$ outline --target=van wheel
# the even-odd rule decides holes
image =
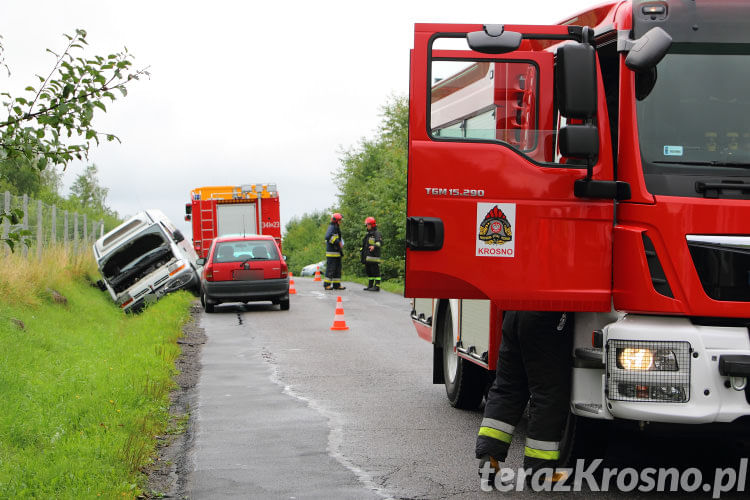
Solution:
[[[612,425],[611,421],[582,417],[569,413],[560,446],[560,465],[567,467],[575,467],[578,459],[583,459],[587,466],[593,459],[604,458],[608,447],[608,440]]]
[[[453,330],[452,314],[449,306],[442,317],[442,325],[441,329],[442,337],[443,367],[444,380],[447,396],[451,405],[456,408],[472,410],[478,408],[483,400],[486,377],[483,369],[476,365],[456,355],[456,337]]]
[[[290,309],[290,301],[287,297],[287,299],[279,301],[280,309],[281,310],[285,311]]]
[[[201,299],[201,303],[206,313],[213,313],[214,311],[214,305],[207,302],[206,297],[204,292],[201,292],[200,299]]]

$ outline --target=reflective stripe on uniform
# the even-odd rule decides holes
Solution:
[[[536,458],[546,460],[555,460],[559,459],[560,454],[559,452],[560,442],[544,441],[527,438],[526,441],[525,452],[525,456],[532,458]]]
[[[331,279],[330,281],[333,283],[341,283],[341,280],[339,279]]]
[[[372,256],[368,255],[367,257],[366,255],[366,262],[369,262],[378,263],[382,262],[382,259],[379,257]]]
[[[368,242],[370,246],[371,245],[375,245],[375,239],[373,238],[369,238]]]
[[[510,444],[512,439],[512,435],[503,431],[495,429],[490,427],[481,426],[477,435],[481,436],[485,436]]]
[[[371,279],[377,281],[381,281],[381,277],[379,276],[377,277],[368,277],[368,279]]]
[[[480,425],[483,427],[491,427],[491,428],[503,431],[508,434],[512,435],[514,431],[514,426],[511,425],[499,420],[485,417],[482,421]]]
[[[339,252],[326,252],[326,257],[341,257],[341,253]]]
[[[326,283],[331,283],[331,280],[327,277],[322,280]]]
[[[374,245],[378,247],[382,246],[381,245],[381,242],[377,241]]]
[[[526,446],[530,448],[539,450],[548,451],[554,451],[559,450],[560,444],[559,442],[544,441],[536,440],[530,438],[526,438]]]
[[[526,457],[542,459],[543,460],[558,460],[560,455],[559,450],[552,451],[540,450],[532,448],[525,446],[525,455]]]
[[[337,234],[333,234],[329,240],[332,245],[336,240],[337,240],[338,236]]]

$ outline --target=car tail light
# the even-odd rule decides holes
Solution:
[[[205,277],[207,281],[213,281],[213,267],[212,265],[208,265],[205,269]]]
[[[283,278],[288,276],[288,267],[285,261],[283,260],[280,261],[281,269],[281,277]]]

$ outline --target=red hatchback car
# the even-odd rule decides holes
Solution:
[[[274,304],[279,304],[281,310],[290,310],[288,267],[273,236],[257,235],[225,235],[214,239],[206,259],[198,259],[197,264],[204,266],[201,276],[201,303],[207,313],[213,313],[215,305],[226,302],[237,302],[270,301]]]

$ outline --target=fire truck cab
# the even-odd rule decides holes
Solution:
[[[750,46],[750,4],[737,0],[702,2],[633,0],[605,4],[552,26],[417,24],[411,57],[406,270],[405,296],[414,298],[412,316],[419,335],[434,344],[434,382],[444,383],[453,406],[478,407],[497,360],[503,310],[550,310],[575,312],[576,324],[570,433],[591,423],[621,420],[692,424],[741,422],[750,417],[750,198]]]

